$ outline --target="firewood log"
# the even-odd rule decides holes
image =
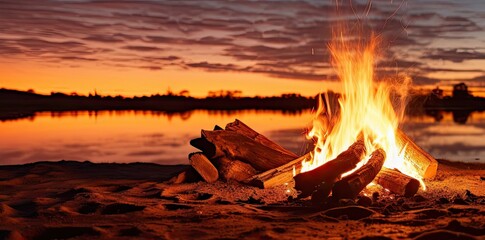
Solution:
[[[213,131],[206,131],[202,130],[201,137],[190,141],[191,145],[203,151],[204,155],[206,155],[219,171],[219,177],[227,181],[233,180],[242,181],[257,174],[259,172],[250,164],[254,164],[259,171],[264,170],[281,165],[297,157],[295,154],[268,139],[251,128],[239,120],[236,119],[233,123],[228,123],[225,130],[216,124]],[[243,148],[241,143],[247,144]],[[293,175],[289,176],[290,181]]]
[[[202,136],[215,146],[216,146],[215,151],[209,153],[208,158],[214,159],[218,152],[222,152],[226,158],[239,160],[247,163],[254,167],[256,170],[263,171],[278,167],[287,163],[294,159],[294,157],[282,153],[270,147],[264,145],[250,138],[233,131],[222,131],[218,130],[214,131],[210,131],[202,130]]]
[[[332,196],[338,199],[345,198],[353,199],[371,182],[372,182],[381,169],[383,165],[386,158],[386,153],[381,149],[376,149],[372,154],[370,158],[366,164],[351,174],[336,182],[332,190]]]
[[[218,177],[219,177],[218,172],[218,171],[215,167],[209,160],[202,152],[195,152],[197,153],[193,153],[189,154],[189,159],[190,163],[192,166],[206,182],[210,182],[209,183],[217,181]]]
[[[227,159],[226,157],[222,157],[214,160],[213,161],[219,172],[219,176],[222,180],[227,181],[233,181],[242,182],[258,173],[251,165],[245,163],[238,160]]]
[[[245,124],[241,121],[237,119],[235,121],[226,125],[225,130],[229,131],[233,131],[243,135],[252,139],[262,144],[280,152],[286,155],[293,157],[293,159],[298,157],[296,154],[286,149],[275,143],[263,135],[260,134]]]
[[[420,186],[420,182],[413,178],[402,173],[396,169],[391,169],[383,168],[375,178],[375,182],[391,192],[400,195],[407,197],[411,197],[415,195],[418,190]]]
[[[314,206],[319,206],[323,205],[328,197],[332,191],[332,187],[333,187],[336,181],[338,181],[338,178],[329,181],[325,181],[316,186],[314,191],[312,192],[311,197],[311,201]]]
[[[212,159],[215,158],[224,156],[224,152],[214,144],[202,137],[200,138],[192,139],[189,144],[200,150],[208,157]]]
[[[400,130],[398,130],[396,135],[397,143],[400,148],[406,146],[405,154],[404,156],[405,160],[412,165],[421,176],[426,179],[433,179],[436,175],[438,163],[433,157],[418,146],[404,133]]]
[[[315,189],[315,187],[323,182],[328,182],[338,178],[344,173],[351,170],[355,168],[358,162],[362,160],[366,154],[366,150],[364,142],[362,140],[358,140],[353,144],[345,151],[341,153],[334,159],[310,171],[298,174],[294,177],[295,183],[295,189],[300,191],[299,197],[302,198],[310,195]]]
[[[311,155],[312,154],[308,153],[288,163],[276,168],[271,169],[262,173],[256,175],[250,178],[245,182],[253,186],[261,188],[269,188],[282,185],[293,181],[294,174],[299,174],[301,170],[302,165],[302,161],[310,159]]]
[[[308,153],[286,164],[276,168],[272,169],[256,175],[247,180],[246,182],[251,185],[261,188],[269,188],[285,184],[294,181],[293,176],[300,174],[302,165],[302,161],[306,161],[311,159],[311,153]]]

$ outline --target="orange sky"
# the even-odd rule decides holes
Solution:
[[[308,97],[329,89],[339,91],[331,65],[327,45],[331,38],[333,28],[341,18],[353,23],[362,21],[366,31],[373,31],[382,38],[381,57],[377,65],[379,75],[390,76],[402,71],[413,78],[414,87],[429,89],[438,85],[447,90],[455,83],[466,82],[475,95],[485,95],[485,54],[483,46],[485,39],[484,2],[465,0],[458,3],[451,0],[432,0],[422,3],[394,1],[375,2],[370,9],[362,2],[355,2],[352,12],[343,0],[337,12],[333,3],[309,0],[303,1],[281,1],[277,5],[265,2],[198,1],[196,5],[189,1],[140,1],[122,2],[109,0],[101,2],[83,0],[50,2],[45,0],[38,0],[27,4],[16,1],[0,2],[0,87],[23,90],[33,89],[40,93],[57,92],[87,94],[96,91],[102,95],[140,96],[166,92],[169,88],[175,93],[187,89],[192,96],[205,97],[209,91],[226,90],[241,90],[244,96],[266,95],[279,95],[283,93],[300,93]]]
[[[99,95],[112,95],[137,96],[154,94],[158,93],[163,94],[169,89],[176,93],[182,90],[189,90],[191,96],[204,97],[209,91],[222,90],[241,90],[246,96],[256,96],[279,95],[283,93],[292,93],[297,92],[307,96],[312,96],[329,89],[339,89],[339,83],[335,81],[298,81],[286,79],[280,79],[260,74],[237,72],[211,72],[197,69],[189,71],[172,70],[152,71],[142,69],[106,68],[95,66],[57,68],[47,67],[37,63],[26,63],[22,64],[14,63],[0,64],[0,71],[2,75],[0,86],[23,90],[34,89],[36,93],[48,94],[52,91],[68,93],[75,92],[86,96],[96,90]]]
[[[22,90],[34,89],[36,93],[47,94],[54,92],[70,93],[75,92],[82,95],[88,95],[96,90],[99,95],[107,95],[140,96],[161,93],[166,93],[169,89],[175,93],[185,90],[189,90],[191,96],[200,97],[205,97],[209,91],[222,90],[241,90],[245,96],[264,96],[279,95],[285,93],[300,93],[305,96],[312,96],[328,90],[339,91],[340,85],[339,81],[327,80],[297,81],[289,79],[282,79],[255,73],[233,72],[214,72],[196,69],[188,71],[182,71],[175,69],[159,71],[154,71],[132,68],[104,68],[96,65],[79,67],[55,67],[35,62],[27,63],[0,63],[0,70],[1,74],[0,87]],[[482,88],[470,87],[475,96],[485,96],[485,92]],[[452,87],[448,85],[440,85],[440,88],[444,89],[446,94],[451,94]],[[431,89],[436,85],[421,85],[414,88],[421,89]],[[446,73],[441,76],[450,77]]]

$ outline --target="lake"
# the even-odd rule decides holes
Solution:
[[[0,122],[0,165],[20,164],[41,161],[73,160],[99,162],[153,162],[161,164],[188,164],[187,154],[198,150],[189,145],[190,139],[200,137],[200,129],[212,129],[216,123],[222,127],[238,118],[264,135],[299,155],[303,154],[308,146],[304,133],[311,121],[313,115],[309,110],[294,112],[250,110],[236,111],[219,111],[197,110],[191,112],[172,114],[150,111],[105,111],[41,112],[32,117]],[[446,112],[435,112],[428,115],[419,115],[407,116],[401,127],[416,143],[437,158],[469,162],[485,162],[485,112],[461,114]]]

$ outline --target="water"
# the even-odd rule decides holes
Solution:
[[[421,147],[427,151],[436,158],[441,159],[446,159],[454,161],[485,163],[485,112],[461,112],[437,112],[429,113],[434,116],[422,116],[406,117],[405,121],[402,125],[402,129]]]
[[[310,111],[291,113],[279,111],[258,111],[254,110],[234,111],[216,111],[198,110],[191,112],[176,114],[146,111],[104,111],[100,112],[86,111],[55,113],[51,112],[37,113],[34,117],[0,122],[0,165],[29,163],[39,161],[73,160],[99,162],[153,162],[161,164],[188,164],[187,154],[197,150],[189,145],[190,139],[200,137],[200,129],[212,129],[216,123],[222,127],[237,118],[281,145],[300,155],[304,153],[308,144],[303,133],[311,121],[312,115]],[[407,116],[402,126],[405,132],[434,157],[457,161],[476,162],[485,162],[485,113],[475,112],[468,116],[465,123],[455,123],[452,113],[434,113],[430,116]]]

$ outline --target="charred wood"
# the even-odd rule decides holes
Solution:
[[[329,182],[334,180],[340,178],[342,174],[355,168],[358,163],[363,159],[366,154],[366,150],[364,142],[365,141],[359,140],[353,144],[345,151],[341,153],[334,159],[310,171],[298,174],[294,177],[295,183],[295,189],[300,191],[299,197],[303,198],[310,195],[314,191],[316,186],[317,186],[323,182]]]
[[[351,174],[345,177],[339,181],[334,184],[332,191],[332,196],[338,199],[345,198],[353,199],[370,183],[372,182],[377,175],[381,169],[383,165],[386,158],[386,153],[381,149],[376,149],[372,154],[370,158],[367,163],[357,170]]]

